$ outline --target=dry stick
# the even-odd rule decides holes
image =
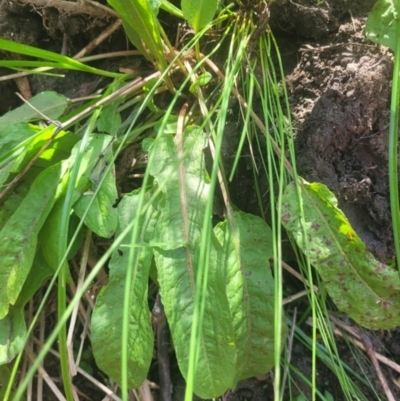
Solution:
[[[310,292],[306,290],[304,290],[292,295],[287,297],[282,300],[282,304],[285,305],[286,305],[296,300],[305,296]]]
[[[339,336],[348,340],[358,347],[362,350],[365,351],[370,358],[373,365],[378,378],[382,386],[389,401],[396,401],[394,397],[380,368],[378,361],[379,360],[385,364],[393,368],[395,364],[396,366],[395,370],[400,373],[400,366],[389,360],[385,357],[380,354],[375,352],[370,341],[364,339],[364,345],[362,342],[355,339],[347,336],[345,337],[341,331],[337,329],[333,329],[334,333]]]
[[[79,52],[74,56],[73,55],[73,59],[79,59],[83,57],[89,53],[94,49],[108,37],[121,26],[122,22],[119,18],[117,21],[116,21],[104,31],[97,37],[88,44]]]
[[[80,120],[88,116],[95,109],[104,105],[118,97],[130,94],[141,89],[150,79],[157,78],[162,74],[160,72],[156,72],[148,77],[144,78],[139,77],[118,90],[117,91],[102,99],[65,122],[61,123],[50,119],[46,117],[46,120],[50,122],[54,125],[55,131],[51,137],[18,175],[12,180],[0,194],[0,199],[2,199],[11,189],[26,173],[40,156],[48,147],[60,132],[64,129],[74,124]],[[26,102],[41,115],[43,114],[27,102]]]
[[[360,336],[356,333],[354,329],[350,327],[338,319],[330,315],[330,319],[335,325],[340,327],[347,332],[355,338],[349,337],[345,337],[348,339],[361,349],[365,351],[365,347],[360,340]],[[389,359],[383,355],[379,353],[375,352],[376,358],[378,360],[395,371],[400,374],[400,365]],[[334,328],[334,333],[342,337],[344,337],[343,333],[339,329]]]
[[[367,354],[370,358],[375,370],[379,380],[383,388],[385,393],[388,400],[389,401],[396,401],[393,395],[383,374],[374,351],[371,341],[366,336],[363,340],[363,341],[365,345],[365,349]]]
[[[301,274],[294,270],[293,268],[283,261],[281,261],[282,267],[299,280],[309,287],[310,287],[308,280],[304,278]],[[292,296],[286,297],[283,301],[284,305],[289,303],[296,299],[308,294],[308,291],[304,290]],[[318,287],[314,285],[313,288],[314,292],[318,292]]]
[[[78,367],[77,369],[79,374],[80,374],[90,381],[94,384],[109,397],[116,401],[122,401],[120,397],[119,397],[111,390],[92,376],[82,369],[82,368]],[[33,336],[32,339],[34,342],[42,346],[44,344],[35,337]],[[59,353],[52,349],[50,349],[50,353],[59,358]]]
[[[24,98],[29,99],[32,97],[31,89],[30,88],[30,84],[28,79],[25,75],[24,77],[19,77],[15,79],[15,82],[18,88],[18,89]]]
[[[98,3],[87,0],[74,2],[63,0],[18,0],[19,3],[23,4],[30,5],[35,8],[48,8],[46,7],[56,8],[60,13],[68,15],[81,14],[86,14],[92,17],[97,18],[105,19],[111,16],[119,17],[117,13],[113,10]]]
[[[43,344],[45,340],[45,333],[46,321],[45,308],[40,315],[39,322],[39,339]],[[37,384],[37,399],[41,401],[43,394],[43,379],[42,375],[38,375]],[[40,298],[41,300],[43,296],[43,292],[41,289],[40,294]],[[43,360],[40,365],[41,366],[43,367]]]
[[[371,341],[366,337],[361,339],[360,335],[352,328],[330,315],[330,319],[333,323],[335,325],[339,326],[352,335],[350,337],[345,335],[341,331],[336,328],[333,328],[333,332],[337,335],[348,340],[358,347],[362,350],[365,351],[370,358],[373,365],[378,378],[384,390],[389,401],[396,401],[391,391],[383,374],[379,365],[378,360],[395,370],[396,372],[400,373],[400,366],[395,363],[384,356],[374,351]],[[306,324],[312,325],[311,319],[307,319]]]
[[[32,297],[29,302],[29,306],[27,315],[27,319],[26,323],[28,327],[31,325],[34,313],[34,300]],[[30,380],[29,384],[26,391],[26,396],[28,400],[32,400],[33,388],[33,380]],[[29,358],[25,355],[23,367],[22,367],[20,375],[21,378],[25,377],[26,369],[29,363]],[[39,376],[38,374],[38,388],[37,393],[38,395],[37,399],[40,400],[42,399],[42,389],[39,389],[39,386],[40,378],[43,386],[43,379],[40,374]]]
[[[71,377],[77,375],[76,364],[74,359],[73,344],[73,336],[80,303],[77,303],[71,315],[70,320],[70,324],[68,329],[67,342],[67,347],[69,363]],[[91,231],[87,229],[87,233],[85,241],[80,265],[80,269],[78,277],[78,281],[76,291],[78,291],[82,287],[85,276],[86,269],[90,246],[92,238]]]
[[[310,285],[307,279],[306,279],[299,273],[295,270],[289,265],[283,261],[282,262],[282,266],[290,273],[309,287],[310,287]],[[313,288],[314,292],[318,292],[318,287],[314,285]]]
[[[92,309],[91,305],[88,305],[85,316],[85,318],[83,330],[80,336],[81,340],[75,363],[77,367],[78,365],[79,367],[80,362],[83,352],[85,339],[88,335],[89,328],[90,322],[90,317]]]
[[[143,383],[138,389],[138,391],[140,395],[140,398],[134,390],[133,391],[137,400],[146,401],[153,401],[153,396],[151,391],[150,384],[149,380],[146,379]]]
[[[46,370],[41,366],[39,366],[38,369],[39,373],[56,396],[57,396],[58,400],[66,401],[65,397],[63,395],[59,389],[51,379]],[[33,352],[28,345],[25,347],[25,351],[29,358],[32,362],[36,360],[37,357]]]

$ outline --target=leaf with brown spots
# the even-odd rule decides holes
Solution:
[[[304,227],[301,220],[301,212],[295,184],[291,183],[285,190],[283,197],[282,223],[291,234],[301,250],[305,253],[307,248],[305,238],[307,234],[309,250],[308,257],[324,281],[329,294],[339,309],[347,314],[361,325],[371,329],[389,329],[400,325],[400,281],[398,272],[376,260],[356,233],[343,213],[337,206],[337,200],[325,185],[318,183],[302,183],[301,188],[301,200],[304,213]]]

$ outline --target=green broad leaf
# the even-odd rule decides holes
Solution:
[[[168,117],[167,123],[164,124],[164,117],[160,118],[156,123],[154,126],[154,130],[158,133],[163,125],[163,129],[162,134],[176,134],[177,130],[178,122],[178,116],[171,113]]]
[[[115,178],[114,167],[105,177],[97,194],[96,195],[91,191],[83,194],[74,205],[74,210],[77,216],[84,219],[84,223],[91,231],[104,238],[111,238],[115,231],[118,221],[118,216],[117,211],[114,205],[118,197]],[[87,214],[84,216],[86,210],[88,210]],[[91,199],[95,197],[93,201]]]
[[[72,133],[64,131],[61,131],[53,141],[49,147],[43,152],[35,163],[37,166],[47,167],[53,164],[57,163],[70,157],[72,149],[79,140],[79,137]]]
[[[65,131],[60,131],[55,138],[52,139],[53,142],[49,145],[48,149],[40,156],[37,163],[47,166],[51,163],[57,162],[69,157],[72,149],[79,139],[76,135],[70,133]],[[21,168],[27,164],[48,141],[52,138],[55,133],[56,128],[53,126],[41,130],[33,137],[29,141],[25,141],[24,146],[26,150],[26,154],[23,163],[21,163]]]
[[[38,234],[53,206],[57,198],[59,183],[64,173],[62,164],[60,163],[44,170],[33,182],[29,191],[13,214],[8,220],[2,228],[0,232],[0,258],[2,261],[0,268],[0,319],[4,318],[8,312],[9,306],[15,304],[31,268],[36,250],[37,240]]]
[[[108,2],[118,13],[123,21],[124,27],[130,26],[126,31],[133,44],[142,52],[143,56],[156,63],[158,67],[162,72],[166,70],[167,64],[163,49],[158,22],[155,14],[148,0],[108,0]],[[131,34],[133,30],[134,35]]]
[[[270,227],[259,217],[241,212],[234,212],[232,218],[233,228],[228,220],[215,226],[214,232],[224,251],[223,261],[219,267],[225,269],[226,279],[226,289],[234,330],[234,340],[237,348],[236,373],[235,377],[236,381],[264,374],[270,371],[274,364],[274,282],[269,265],[269,260],[273,255],[273,239]],[[286,325],[283,317],[282,324],[282,340],[286,334]]]
[[[192,93],[194,93],[198,87],[206,85],[209,83],[212,77],[213,76],[209,73],[207,72],[198,76],[198,77],[190,86],[189,91]]]
[[[162,135],[156,138],[149,150],[150,155],[148,167],[149,171],[165,194],[162,203],[158,206],[164,211],[159,224],[166,229],[157,230],[157,238],[156,242],[165,244],[163,249],[173,249],[197,243],[200,237],[209,191],[209,185],[205,178],[207,174],[203,154],[203,150],[206,145],[206,138],[201,129],[197,127],[183,132],[184,141],[182,150],[177,142],[177,137]],[[182,164],[179,159],[183,158]]]
[[[18,160],[14,159],[11,160],[6,163],[1,167],[0,168],[0,188],[2,188],[4,184],[10,175],[13,169],[13,167],[14,169],[17,163],[18,165]]]
[[[31,269],[18,298],[14,306],[10,306],[9,312],[6,317],[0,320],[0,365],[11,362],[18,353],[23,349],[25,337],[27,332],[24,315],[25,311],[24,307],[48,278],[52,276],[53,272],[41,258],[40,256],[36,255]]]
[[[209,23],[211,22],[214,16],[217,9],[218,0],[181,0],[181,4],[182,10],[184,17],[191,25],[196,33],[198,32]]]
[[[7,127],[0,128],[0,161],[4,160],[9,157],[19,149],[23,150],[22,148],[26,146],[42,129],[36,126],[31,125],[26,123],[17,123]]]
[[[56,128],[52,126],[44,129],[27,123],[18,123],[0,130],[0,164],[1,168],[12,160],[14,164],[11,172],[19,172],[35,157],[37,153],[53,136]],[[35,164],[45,167],[69,157],[71,151],[74,145],[79,139],[76,135],[65,131],[60,131],[57,136],[44,152],[40,156]]]
[[[337,200],[324,184],[316,183],[308,184],[304,182],[301,187],[301,199],[305,221],[304,225],[309,245],[307,256],[323,280],[329,294],[339,309],[344,312],[361,325],[370,329],[389,329],[400,325],[400,279],[397,271],[377,261],[367,250],[365,245],[353,229],[344,214],[337,206]],[[285,190],[283,197],[282,223],[291,234],[302,251],[306,253],[306,246],[296,188],[292,182]]]
[[[158,136],[150,149],[149,171],[162,192],[162,197],[156,206],[160,213],[153,241],[159,245],[154,250],[161,296],[172,337],[180,369],[184,377],[187,377],[189,357],[189,341],[195,309],[195,290],[199,256],[201,229],[205,214],[207,199],[211,196],[203,154],[206,139],[201,129],[197,127],[185,130],[183,134],[183,143],[179,144],[178,138],[165,135]],[[218,261],[222,256],[222,248],[213,236],[209,256],[207,283],[204,311],[199,339],[199,352],[194,380],[194,392],[202,398],[212,398],[220,395],[233,385],[235,367],[236,349],[233,339],[233,329],[225,287],[225,278]]]
[[[28,193],[33,182],[36,178],[43,170],[43,168],[32,166],[29,170],[16,185],[13,190],[8,193],[0,202],[0,229],[3,227],[17,209],[21,203]]]
[[[157,16],[161,3],[161,0],[148,0],[148,2],[155,16]]]
[[[39,233],[39,240],[38,253],[42,259],[43,262],[50,268],[53,273],[57,271],[61,260],[63,259],[64,255],[60,254],[59,247],[60,246],[59,239],[63,234],[61,231],[61,226],[62,216],[65,200],[65,194],[63,193],[56,201],[43,226]],[[74,233],[74,227],[77,228],[76,221],[77,217],[73,215],[70,217],[69,234],[70,239]],[[68,283],[73,282],[67,266],[67,261],[65,261],[63,266],[68,273],[67,279]],[[80,241],[79,246],[84,242],[81,235],[76,241]],[[66,180],[64,180],[64,189],[66,189]],[[76,250],[77,244],[74,244],[74,250]],[[69,260],[70,256],[66,259]]]
[[[64,113],[68,106],[68,98],[62,95],[52,91],[48,91],[40,93],[29,100],[29,104],[25,104],[11,111],[10,111],[0,118],[0,129],[21,122],[29,122],[35,120],[42,120],[44,119],[43,115],[50,119],[55,120],[59,118]],[[42,113],[42,115],[35,110],[36,109]]]
[[[218,245],[214,243],[210,251],[204,312],[199,339],[199,351],[194,381],[194,393],[203,399],[216,398],[235,385],[236,346],[234,342],[232,322],[226,294],[224,290],[225,281],[219,263],[222,251]],[[187,379],[189,356],[189,342],[194,313],[195,289],[195,279],[197,271],[200,245],[192,248],[182,247],[170,250],[165,250],[160,247],[154,250],[161,296],[172,337],[177,358],[181,373]]]
[[[122,123],[120,114],[118,111],[118,102],[113,102],[103,108],[101,113],[97,122],[97,127],[100,132],[104,132],[113,135],[117,132]]]
[[[118,197],[116,185],[114,164],[106,175],[106,171],[110,164],[113,164],[112,137],[103,135],[97,135],[92,137],[88,149],[90,155],[85,152],[84,160],[82,161],[81,166],[84,172],[80,177],[87,177],[92,184],[91,190],[84,192],[80,198],[74,204],[74,210],[77,216],[84,220],[85,225],[98,235],[105,238],[109,238],[114,234],[118,221],[118,216],[117,211],[114,205]],[[95,196],[95,192],[100,185],[100,188]]]
[[[140,36],[134,28],[132,28],[131,24],[124,20],[122,20],[123,29],[130,41],[143,56],[149,61],[154,61],[154,60],[148,53],[146,49],[143,45],[141,41]]]
[[[131,235],[129,234],[125,237],[119,248],[114,251],[109,266],[109,284],[103,288],[97,298],[95,307],[92,316],[92,334],[91,339],[95,358],[98,366],[117,383],[121,383],[122,372],[121,368],[122,364],[121,349],[124,294],[124,288],[126,284],[126,273],[128,268],[133,269],[132,280],[130,284],[129,321],[128,356],[128,387],[133,388],[139,387],[147,377],[152,357],[154,340],[147,297],[149,273],[152,257],[152,249],[147,246],[140,246],[147,240],[146,236],[151,235],[155,224],[153,210],[149,208],[147,214],[139,222],[141,229],[137,243],[138,247],[134,247],[133,263],[130,257]],[[135,192],[124,197],[118,206],[119,224],[116,235],[120,234],[135,219],[138,210],[139,192]]]
[[[394,0],[378,0],[373,7],[368,17],[365,30],[367,38],[373,42],[381,44],[388,47],[394,52],[396,49],[396,27],[399,22],[399,6],[396,7]]]
[[[18,307],[10,306],[9,310],[7,315],[0,319],[0,365],[11,363],[14,358],[24,347],[24,340],[27,330],[24,315],[24,307]]]
[[[97,188],[101,181],[110,160],[110,154],[112,151],[112,147],[113,137],[101,134],[91,134],[85,148],[83,157],[80,164],[78,174],[78,178],[75,191],[72,202],[73,204],[86,192],[90,190],[93,191]],[[78,154],[81,150],[81,140],[74,147],[71,152],[71,156],[69,160],[70,166],[73,166],[77,159]]]

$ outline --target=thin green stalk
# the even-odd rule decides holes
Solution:
[[[396,45],[395,58],[393,72],[391,99],[390,117],[389,136],[389,176],[390,198],[391,211],[393,231],[395,249],[398,269],[400,275],[400,213],[399,200],[398,177],[398,132],[399,110],[399,101],[400,91],[399,84],[400,62],[400,25],[399,16],[397,16],[396,23]]]
[[[274,126],[274,129],[265,134],[266,147],[264,152],[267,160],[267,168],[265,172],[269,183],[269,197],[271,212],[270,211],[272,235],[274,239],[273,244],[274,298],[275,305],[274,308],[274,334],[275,350],[274,357],[275,361],[274,376],[274,400],[278,401],[282,399],[283,395],[281,388],[281,366],[282,332],[283,308],[282,301],[283,297],[282,274],[282,249],[281,245],[282,239],[282,233],[280,224],[282,209],[282,195],[287,179],[287,173],[285,167],[285,122],[279,101],[278,96],[276,76],[273,64],[271,62],[271,50],[270,33],[261,38],[259,42],[261,67],[262,73],[262,85],[259,89],[264,113],[264,123],[266,127]],[[274,141],[279,149],[279,153],[275,153],[277,149],[273,145]]]
[[[309,255],[309,242],[306,235],[303,205],[299,183],[299,178],[297,174],[296,168],[292,129],[290,113],[289,112],[290,108],[286,86],[283,80],[282,85],[284,95],[284,99],[287,112],[287,122],[286,127],[288,131],[287,140],[293,172],[293,177],[296,183],[299,206],[301,216],[300,216],[303,229],[303,233],[305,240],[305,254]],[[318,303],[315,293],[311,290],[309,293],[309,297],[311,302],[312,318],[312,337],[313,341],[312,346],[312,394],[312,401],[316,401],[316,375],[317,375],[316,371],[317,351],[316,347],[317,341],[317,312],[316,310]],[[282,62],[277,44],[273,35],[271,33],[270,37],[275,48],[281,76],[284,77]],[[314,285],[311,264],[309,258],[306,256],[306,264],[307,278],[312,289]]]

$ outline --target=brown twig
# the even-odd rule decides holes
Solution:
[[[121,26],[122,22],[119,18],[117,21],[116,21],[106,29],[97,37],[94,39],[88,44],[79,52],[72,58],[76,59],[79,59],[85,56],[90,53],[101,43],[107,38]]]
[[[354,329],[332,316],[330,316],[330,319],[335,325],[340,327],[353,337],[345,337],[352,342],[358,347],[365,352],[365,348],[361,341],[360,336],[356,333]],[[375,352],[376,358],[381,362],[395,371],[400,374],[400,365],[389,359],[383,355],[379,353]],[[344,337],[343,333],[335,327],[334,333],[342,337]]]
[[[61,13],[68,15],[85,14],[95,18],[102,18],[100,19],[110,18],[110,16],[119,17],[117,13],[113,10],[109,8],[96,3],[92,1],[87,1],[87,0],[83,2],[79,1],[74,2],[63,0],[17,0],[21,4],[29,5],[37,9],[48,8],[55,8]]]
[[[77,369],[78,373],[82,375],[84,377],[91,382],[107,395],[110,398],[116,401],[122,401],[122,399],[116,395],[114,391],[107,387],[102,383],[100,382],[81,368],[77,366]],[[43,343],[39,341],[36,337],[32,336],[32,341],[40,345],[42,347]],[[58,358],[60,357],[58,352],[52,349],[51,348],[49,352]]]
[[[333,329],[334,334],[340,337],[344,338],[352,343],[365,352],[366,352],[370,359],[375,370],[377,376],[385,392],[388,401],[396,401],[391,391],[379,365],[378,361],[379,361],[390,367],[396,371],[396,372],[400,373],[400,366],[395,363],[384,356],[376,352],[369,338],[366,336],[361,337],[353,328],[347,325],[338,319],[332,316],[329,317],[333,324],[340,327],[344,330],[351,335],[344,335],[342,331],[335,327]],[[312,324],[310,319],[308,319],[306,323],[310,325]]]

